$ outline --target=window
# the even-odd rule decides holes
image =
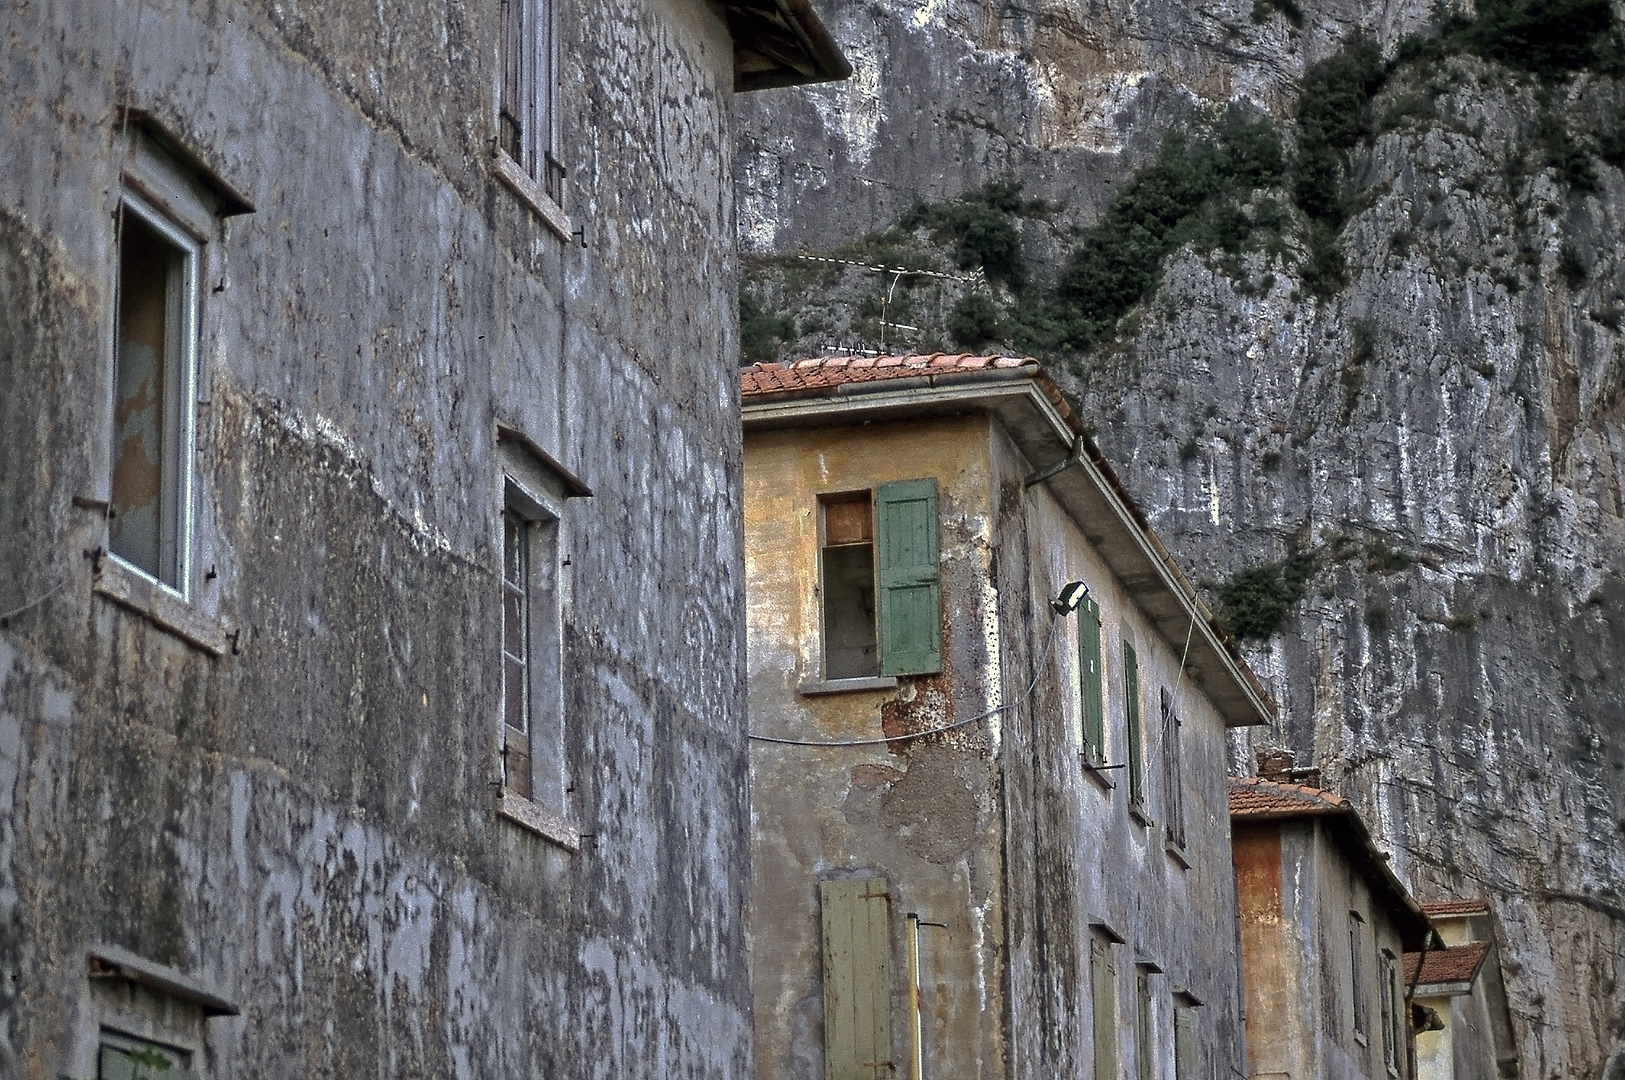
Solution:
[[[1097,1080],[1115,1080],[1117,1073],[1116,968],[1111,949],[1111,942],[1098,929],[1090,939],[1090,966],[1092,1013],[1094,1076]]]
[[[186,1051],[143,1040],[124,1037],[115,1032],[103,1032],[98,1050],[97,1080],[198,1080],[189,1067],[191,1055]]]
[[[1165,794],[1166,832],[1167,841],[1176,848],[1183,850],[1186,843],[1185,818],[1183,810],[1183,778],[1181,748],[1182,723],[1177,713],[1172,696],[1164,686],[1160,691],[1161,715],[1161,744],[1163,752]]]
[[[1086,596],[1077,609],[1078,641],[1078,676],[1079,692],[1078,715],[1078,735],[1085,761],[1097,769],[1106,763],[1104,731],[1104,712],[1100,610],[1093,598]]]
[[[894,1074],[891,1052],[890,900],[887,882],[883,877],[820,882],[823,958],[825,1080],[891,1080]]]
[[[1357,913],[1350,911],[1348,925],[1350,957],[1351,1001],[1352,1025],[1357,1039],[1364,1040],[1367,1032],[1367,1011],[1365,994],[1363,918]]]
[[[497,608],[497,648],[490,654],[495,684],[500,691],[495,720],[500,768],[498,812],[525,828],[574,851],[581,837],[568,812],[567,727],[564,704],[563,623],[569,561],[563,554],[564,508],[569,498],[591,496],[591,491],[517,429],[498,425],[499,457],[502,465],[498,520],[493,538],[494,556],[499,562],[492,598]]]
[[[192,459],[198,307],[198,266],[200,243],[136,193],[126,192],[120,206],[109,510],[109,549],[118,559],[184,596],[188,595],[192,512]]]
[[[1125,729],[1130,804],[1134,807],[1143,807],[1145,801],[1139,666],[1136,651],[1125,633],[1123,645]]]
[[[558,574],[558,518],[541,499],[509,476],[505,482],[505,504],[502,519],[501,742],[502,780],[505,791],[552,809],[563,810],[562,695],[558,692],[560,665],[559,609],[556,582]]]
[[[1144,964],[1136,966],[1136,1080],[1156,1080],[1156,1045],[1154,1037],[1154,1029],[1152,993],[1152,968]]]
[[[825,678],[832,680],[938,672],[941,668],[941,610],[936,481],[924,479],[882,485],[873,492],[847,493],[821,498],[821,581]]]
[[[558,55],[555,0],[499,0],[501,27],[497,112],[496,155],[499,175],[558,229],[568,235],[568,225],[562,217],[564,169],[558,160],[558,119],[557,115]]]
[[[1390,1074],[1398,1075],[1401,1038],[1398,1028],[1400,1017],[1400,998],[1396,982],[1396,956],[1384,948],[1379,957],[1380,995],[1384,1064]]]

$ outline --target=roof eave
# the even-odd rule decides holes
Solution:
[[[852,67],[807,0],[712,0],[727,24],[735,44],[735,92],[745,92],[776,87],[805,85],[844,79],[851,75]]]
[[[921,373],[921,377],[851,382],[805,390],[752,394],[741,407],[746,432],[798,426],[839,426],[878,420],[983,410],[998,417],[1028,461],[1040,467],[1073,455],[1081,439],[1085,451],[1073,465],[1043,480],[1166,639],[1180,646],[1190,637],[1188,672],[1219,710],[1227,728],[1272,723],[1276,707],[1241,660],[1223,643],[1213,618],[1062,399],[1053,383],[1036,364],[1015,368]],[[1085,523],[1104,523],[1106,531],[1092,533]]]

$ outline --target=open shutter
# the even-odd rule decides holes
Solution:
[[[826,1080],[890,1080],[892,1070],[891,1056],[889,898],[885,878],[821,882],[821,902],[823,937],[824,1011]]]
[[[936,480],[924,479],[881,485],[876,494],[881,672],[886,675],[925,674],[941,671],[941,603],[939,573],[939,534]]]
[[[104,1045],[100,1049],[98,1065],[98,1080],[199,1080],[194,1073],[173,1063],[169,1055],[154,1047],[127,1049]]]
[[[1144,775],[1140,693],[1140,680],[1137,654],[1132,644],[1125,640],[1123,646],[1125,693],[1125,740],[1126,744],[1130,803],[1138,806],[1144,804]]]
[[[1092,598],[1085,598],[1078,610],[1079,661],[1083,743],[1087,762],[1097,767],[1105,763],[1104,732],[1104,716],[1100,608]]]

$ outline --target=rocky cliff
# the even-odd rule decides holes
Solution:
[[[1625,100],[1617,23],[1601,0],[1500,1],[1449,17],[1416,0],[1369,6],[1342,2],[1117,0],[1004,7],[953,0],[887,5],[831,0],[822,6],[858,72],[850,82],[798,97],[766,95],[742,104],[737,168],[749,352],[784,354],[834,345],[1035,351],[1058,372],[1158,530],[1204,585],[1283,705],[1278,729],[1254,731],[1231,747],[1238,770],[1257,746],[1291,747],[1355,798],[1421,898],[1484,894],[1495,906],[1524,1077],[1594,1077],[1625,1065],[1625,275],[1616,239],[1625,224]]]

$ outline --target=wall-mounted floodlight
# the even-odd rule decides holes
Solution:
[[[1063,616],[1067,615],[1075,611],[1089,594],[1089,589],[1083,581],[1074,581],[1065,585],[1057,596],[1049,602],[1056,614]]]

